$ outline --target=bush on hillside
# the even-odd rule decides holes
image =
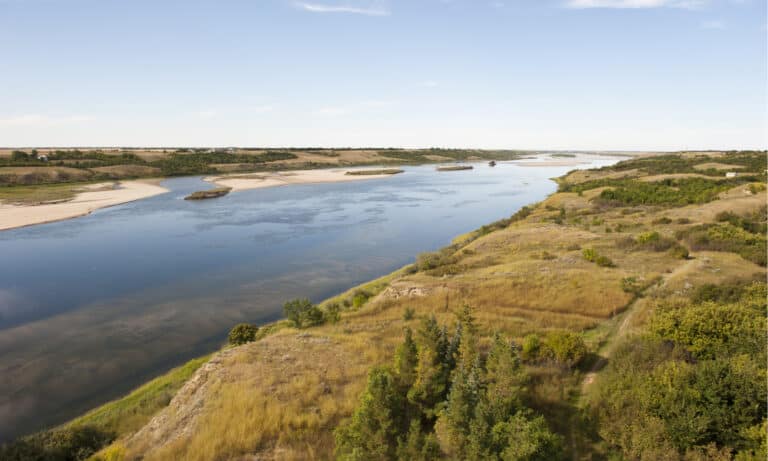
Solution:
[[[543,345],[544,350],[543,353],[560,365],[571,368],[576,366],[586,357],[587,349],[581,335],[572,332],[564,331],[556,331],[548,334],[545,339]]]
[[[102,448],[111,442],[116,437],[113,433],[101,430],[92,426],[76,426],[47,431],[25,437],[13,442],[0,446],[0,458],[4,461],[28,461],[32,460],[49,461],[83,461],[89,458]]]
[[[258,327],[254,325],[244,323],[240,323],[231,329],[228,336],[228,341],[230,345],[236,346],[255,341],[258,333]]]
[[[289,301],[284,304],[284,312],[286,317],[290,320],[294,327],[299,328],[304,328],[321,324],[323,321],[323,312],[315,305],[310,302],[309,299],[304,298],[302,299],[296,299]]]

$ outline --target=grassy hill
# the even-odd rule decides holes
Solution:
[[[287,320],[260,328],[254,341],[216,353],[210,361],[191,364],[136,393],[94,411],[58,431],[67,434],[88,429],[105,437],[91,437],[88,454],[107,440],[116,439],[94,459],[197,460],[224,459],[430,459],[765,459],[765,352],[766,154],[762,151],[721,154],[674,155],[630,160],[604,169],[574,172],[559,179],[560,190],[539,204],[527,206],[509,218],[456,238],[451,247],[419,256],[415,264],[330,299],[294,322]],[[427,339],[436,326],[446,325],[442,338],[462,341],[444,361],[427,362],[435,348]],[[434,369],[444,370],[445,389],[431,393],[437,401],[427,404],[416,390]],[[28,439],[29,449],[52,446],[50,433]],[[465,408],[504,408],[492,417]],[[414,365],[405,366],[408,347],[417,352]],[[725,178],[724,171],[739,171],[737,177]],[[464,410],[466,426],[456,417]]]

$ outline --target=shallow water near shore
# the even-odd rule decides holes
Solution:
[[[237,192],[213,200],[183,201],[190,192],[212,187],[199,177],[173,178],[163,182],[169,193],[99,211],[81,218],[0,232],[0,429],[0,441],[68,420],[189,359],[218,349],[232,326],[240,322],[264,323],[282,317],[282,302],[299,296],[318,301],[413,262],[415,254],[445,246],[456,236],[516,212],[521,206],[541,200],[557,189],[550,179],[575,168],[589,168],[617,163],[618,158],[579,156],[579,166],[522,166],[502,161],[495,167],[475,162],[473,171],[437,172],[434,165],[404,168],[406,173],[387,178],[343,183],[295,185]]]

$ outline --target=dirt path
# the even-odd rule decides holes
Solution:
[[[617,347],[628,334],[631,331],[630,326],[639,313],[643,312],[645,307],[641,304],[648,304],[642,302],[644,298],[637,297],[621,315],[613,331],[609,334],[605,343],[598,352],[599,358],[585,375],[582,381],[579,402],[579,406],[583,407],[585,403],[585,398],[590,388],[594,383],[598,374],[605,366]],[[662,276],[658,281],[647,288],[643,291],[643,295],[654,289],[664,286],[669,279],[689,269],[697,260],[692,257],[671,272]]]

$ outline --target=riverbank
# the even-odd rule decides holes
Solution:
[[[155,181],[145,180],[141,181],[120,181],[115,188],[113,183],[99,183],[86,186],[72,200],[55,203],[47,203],[34,205],[0,204],[0,230],[6,230],[78,217],[87,215],[98,209],[114,206],[150,197],[167,192],[166,188],[158,185]]]
[[[205,177],[204,180],[220,187],[227,187],[234,191],[246,190],[289,185],[346,182],[391,177],[392,173],[368,174],[346,174],[350,171],[366,171],[364,170],[334,169],[319,169],[315,170],[280,171],[272,173],[256,173]]]

